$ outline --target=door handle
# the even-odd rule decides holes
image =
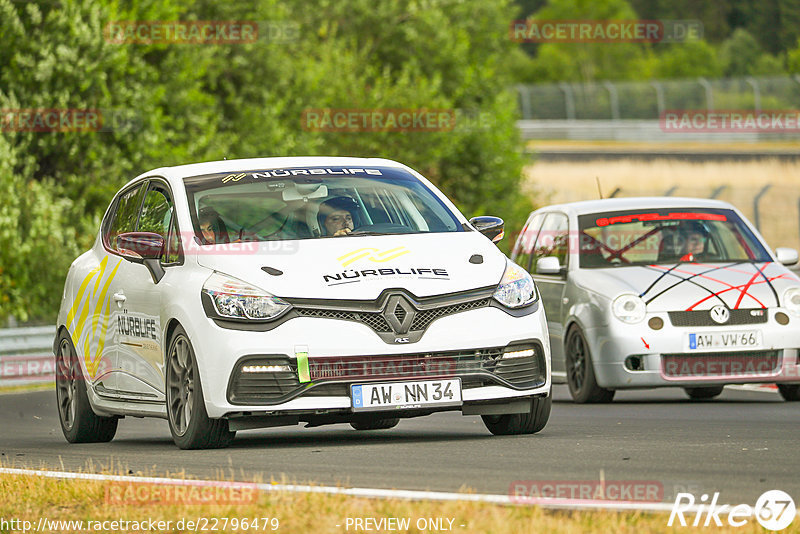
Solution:
[[[117,292],[119,293],[114,293],[113,298],[117,303],[122,303],[126,301],[126,296],[121,292]]]

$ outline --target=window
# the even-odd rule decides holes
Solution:
[[[567,264],[567,257],[569,246],[568,217],[561,213],[548,213],[545,219],[534,246],[534,262],[543,257],[553,256],[559,259],[559,264],[564,268]],[[532,270],[535,270],[535,262]]]
[[[515,253],[512,257],[512,261],[514,261],[519,265],[529,271],[531,270],[532,253],[536,239],[538,233],[545,214],[539,213],[531,217],[518,238],[514,248]]]
[[[170,230],[165,249],[164,257],[162,259],[162,263],[168,264],[179,263],[183,260],[182,259],[180,244],[180,236],[177,230],[175,219],[173,216],[170,225]]]
[[[144,200],[138,223],[137,232],[149,232],[159,234],[166,240],[168,235],[171,221],[173,208],[167,190],[161,185],[155,182],[151,182]]]
[[[718,209],[696,209],[665,208],[661,209],[601,213],[579,216],[579,222],[581,235],[580,268],[597,268],[632,265],[669,264],[683,262],[701,262],[770,261],[769,255],[752,232],[733,211]]]
[[[333,223],[325,224],[329,216],[346,217],[335,212],[349,212],[351,223],[346,224],[353,235],[363,234],[380,235],[464,231],[456,216],[448,210],[442,201],[406,170],[389,168],[357,169],[337,167],[301,169],[278,169],[240,173],[232,180],[228,173],[185,178],[190,211],[196,237],[206,245],[240,241],[264,241],[334,237],[340,229]]]
[[[176,225],[174,214],[174,208],[169,191],[165,185],[156,181],[151,181],[144,199],[136,231],[155,233],[163,237],[166,245],[161,259],[162,263],[177,263],[181,261],[179,236]]]
[[[113,250],[117,249],[116,239],[119,234],[134,231],[136,226],[137,217],[141,203],[144,190],[141,183],[123,193],[118,198],[113,215],[106,231],[106,236],[104,240],[107,247]]]

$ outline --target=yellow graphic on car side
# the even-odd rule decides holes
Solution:
[[[82,281],[66,319],[67,328],[74,333],[73,339],[75,343],[76,349],[80,354],[81,347],[87,371],[90,377],[94,378],[100,365],[106,338],[110,314],[110,297],[108,290],[122,260],[119,260],[107,276],[108,259],[106,255],[97,267],[91,270]],[[91,291],[87,288],[94,282]]]
[[[336,259],[345,267],[361,259],[365,258],[373,262],[386,262],[411,252],[405,246],[402,246],[381,252],[376,248],[363,248],[353,251],[342,256]]]

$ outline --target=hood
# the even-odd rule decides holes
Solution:
[[[377,298],[385,288],[403,288],[418,297],[432,296],[489,286],[499,283],[506,265],[505,255],[478,231],[385,236],[361,236],[221,245],[198,247],[196,259],[200,265],[243,280],[280,297],[299,298],[368,300]],[[483,257],[481,262],[476,258],[469,259],[476,255]]]
[[[707,310],[717,305],[724,305],[731,309],[766,308],[780,306],[783,293],[788,287],[800,285],[800,278],[780,264],[775,262],[708,264],[686,263],[677,264],[621,267],[578,271],[575,281],[582,286],[601,293],[612,299],[622,293],[633,293],[641,296],[647,304],[648,311]]]

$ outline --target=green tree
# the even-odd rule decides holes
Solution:
[[[763,52],[758,42],[750,33],[743,29],[739,28],[734,31],[730,38],[726,39],[722,44],[720,50],[720,58],[723,68],[723,75],[727,77],[737,77],[746,76],[752,74],[753,68],[756,63]]]
[[[505,217],[511,231],[520,224],[531,204],[519,192],[523,158],[516,124],[516,101],[511,91],[516,44],[508,39],[508,27],[517,10],[510,0],[495,2],[462,2],[446,0],[409,0],[401,4],[384,0],[319,0],[311,10],[303,3],[258,0],[252,4],[178,1],[65,0],[41,5],[0,0],[0,37],[4,44],[0,51],[0,108],[66,108],[116,110],[136,117],[134,127],[98,132],[11,132],[4,135],[0,151],[0,217],[3,222],[0,287],[7,298],[0,303],[0,316],[53,320],[69,262],[94,240],[101,216],[114,192],[133,176],[154,167],[222,158],[315,154],[389,157],[410,164],[439,184],[468,216],[490,213]],[[110,21],[253,20],[296,29],[293,39],[263,39],[251,44],[210,46],[151,44],[116,44],[104,38],[103,30]],[[305,110],[325,107],[356,108],[439,108],[459,110],[455,128],[432,132],[316,132],[301,123]],[[46,274],[38,266],[41,258],[47,258]]]
[[[533,71],[535,79],[528,80],[528,83],[551,81],[582,81],[586,82],[609,79],[636,79],[640,77],[647,58],[645,47],[637,43],[568,43],[548,42],[539,46]],[[639,18],[626,0],[550,0],[545,7],[536,12],[534,19],[538,21],[559,20],[633,20]]]
[[[713,78],[720,77],[721,70],[716,49],[703,40],[672,44],[667,48],[661,50],[657,57],[654,73],[655,77],[663,79],[704,77]]]

